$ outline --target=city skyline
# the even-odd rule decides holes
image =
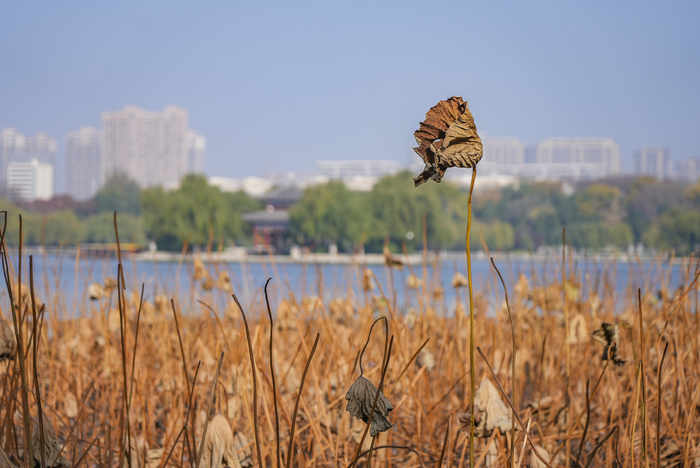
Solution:
[[[170,105],[161,112],[145,110],[136,106],[125,106],[122,110],[102,112],[102,129],[86,126],[66,134],[65,191],[55,191],[56,195],[67,194],[80,201],[92,198],[112,173],[119,172],[126,173],[142,187],[161,186],[167,189],[176,188],[182,176],[191,173],[206,174],[210,182],[225,191],[241,190],[258,195],[278,184],[312,185],[331,180],[343,180],[351,190],[369,191],[379,177],[404,169],[419,170],[423,164],[415,156],[405,161],[357,159],[349,160],[325,159],[316,161],[314,171],[265,172],[251,176],[235,177],[207,174],[203,171],[207,144],[206,136],[188,127],[188,110]],[[700,171],[700,158],[673,159],[669,147],[643,147],[635,149],[633,163],[622,168],[618,143],[609,138],[546,138],[534,144],[529,144],[515,137],[490,137],[483,137],[484,156],[481,175],[500,178],[502,184],[518,178],[537,180],[563,180],[598,179],[618,175],[647,175],[662,179],[672,178],[692,183],[697,181]],[[59,182],[55,165],[56,139],[42,131],[28,137],[14,128],[2,128],[0,132],[0,159],[6,163],[15,163],[15,175],[3,177],[9,195],[18,198],[50,198]],[[37,191],[36,177],[44,181],[51,179],[51,187]],[[461,180],[457,173],[452,180]],[[43,165],[36,166],[37,157]]]
[[[311,170],[315,160],[357,158],[405,161],[413,144],[412,135],[430,104],[455,94],[469,102],[481,135],[514,135],[531,144],[549,137],[606,137],[617,141],[625,165],[631,164],[634,151],[644,146],[671,147],[677,160],[700,156],[700,138],[694,128],[700,103],[700,33],[693,20],[700,11],[700,3],[606,2],[562,3],[539,0],[526,4],[441,2],[433,7],[439,16],[462,19],[459,27],[426,28],[426,6],[409,2],[334,4],[311,2],[302,5],[145,3],[51,5],[23,2],[5,5],[0,38],[3,72],[0,76],[0,127],[13,126],[28,134],[43,130],[59,139],[58,160],[64,159],[65,134],[86,125],[100,127],[100,112],[133,104],[151,110],[174,104],[190,110],[191,125],[208,138],[206,173],[232,177],[259,174],[271,166],[281,170]],[[432,57],[424,64],[416,57]]]
[[[690,182],[697,179],[694,174],[700,174],[700,157],[673,158],[669,146],[636,146],[627,160],[620,154],[619,145],[612,138],[580,137],[549,137],[537,142],[526,142],[517,137],[492,136],[483,136],[485,152],[484,169],[486,173],[537,179],[603,178],[612,175],[650,175],[660,179],[673,178]],[[26,154],[39,155],[39,159],[48,157],[54,166],[54,193],[59,194],[68,194],[77,200],[89,199],[97,192],[110,172],[124,172],[130,175],[143,186],[163,185],[167,188],[177,187],[177,180],[187,173],[203,174],[223,187],[232,187],[230,183],[223,180],[265,177],[269,170],[235,177],[206,172],[205,167],[207,138],[196,130],[185,128],[184,147],[179,154],[177,165],[179,169],[169,171],[177,175],[167,182],[149,182],[133,175],[139,172],[153,175],[158,165],[149,164],[149,170],[143,171],[136,167],[130,169],[125,165],[111,167],[102,160],[103,129],[85,125],[76,130],[65,133],[62,164],[56,164],[56,155],[61,149],[57,138],[45,132],[38,131],[32,136],[27,136],[13,127],[0,128],[0,163],[10,161],[12,153],[6,149],[8,141],[19,138],[19,146],[27,148]],[[606,162],[598,167],[590,165],[579,174],[568,169],[551,171],[542,165],[533,164],[550,162],[554,149],[545,149],[559,142],[565,142],[584,145],[596,142],[613,147],[613,163]],[[305,171],[285,171],[291,173],[317,173],[321,176],[326,176],[330,166],[345,162],[362,164],[374,162],[381,164],[391,163],[403,168],[412,167],[417,161],[412,151],[404,159],[359,159],[349,160],[326,158],[312,162],[314,167]],[[160,112],[147,110],[134,105],[126,105],[121,110],[101,112],[103,128],[105,120],[124,112],[153,118]],[[174,105],[165,105],[165,112],[182,112],[186,123],[188,111]],[[357,180],[353,182],[349,181],[352,187],[369,187],[368,182]],[[93,174],[90,184],[77,184],[71,181],[87,180]],[[585,149],[581,148],[579,152],[583,158]],[[22,160],[27,161],[32,158],[25,155]]]

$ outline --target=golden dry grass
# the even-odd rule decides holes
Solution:
[[[205,304],[218,304],[227,287],[204,288],[198,283],[179,299],[195,306],[192,310],[175,301],[176,319],[167,297],[145,298],[139,315],[140,288],[128,277],[119,312],[118,287],[105,288],[96,301],[82,305],[91,312],[74,320],[59,320],[51,298],[44,298],[49,310],[37,319],[40,338],[35,352],[31,339],[33,327],[31,300],[21,292],[21,341],[26,348],[27,397],[32,419],[37,417],[37,389],[42,402],[44,422],[53,424],[65,457],[74,466],[133,466],[193,466],[207,419],[221,413],[232,426],[241,466],[259,466],[255,442],[256,426],[264,466],[278,467],[276,428],[269,346],[270,325],[261,288],[246,310],[257,376],[256,403],[244,323],[233,299],[214,313],[191,299],[198,298]],[[486,289],[475,291],[475,341],[493,369],[493,376],[481,355],[476,355],[476,386],[485,378],[514,395],[519,417],[542,455],[558,453],[552,464],[565,466],[657,466],[700,466],[700,319],[698,313],[698,261],[692,258],[683,260],[684,285],[679,290],[666,290],[642,291],[641,316],[636,291],[628,290],[624,298],[609,286],[594,294],[587,279],[570,273],[565,284],[533,276],[508,285],[516,336],[515,383],[511,379],[511,326],[495,275]],[[445,314],[438,281],[431,277],[406,290],[418,305],[408,312],[392,304],[393,290],[377,290],[363,268],[357,265],[356,284],[349,285],[347,293],[327,300],[287,292],[284,299],[271,301],[275,322],[272,351],[275,367],[282,465],[348,467],[353,460],[366,425],[346,412],[346,391],[359,375],[357,360],[375,318],[386,315],[393,341],[383,391],[393,406],[388,418],[394,427],[380,435],[374,443],[377,448],[370,458],[373,466],[419,466],[464,466],[468,463],[469,323],[464,304]],[[20,465],[25,452],[20,359],[15,352],[0,380],[0,446],[11,461]],[[479,466],[511,466],[508,437],[496,430],[479,432],[474,455]],[[385,345],[384,328],[377,326],[363,358],[364,375],[378,386]],[[603,322],[620,325],[616,344],[621,366],[602,360],[604,345],[590,336]],[[514,462],[526,466],[540,466],[517,423]],[[300,397],[291,461],[286,458],[296,398]],[[321,336],[299,397],[303,371],[317,332]],[[217,277],[222,266],[197,264],[200,277]],[[125,430],[126,399],[133,381],[128,435]],[[3,303],[3,318],[14,331],[7,294]],[[225,356],[207,415],[220,353]],[[572,356],[568,380],[566,362],[567,348]],[[463,292],[464,281],[457,277],[453,284]],[[373,443],[368,435],[360,453]],[[367,456],[361,457],[357,466],[367,466]],[[497,313],[488,315],[489,304]]]

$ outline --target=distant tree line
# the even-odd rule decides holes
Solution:
[[[573,187],[553,182],[526,182],[503,188],[478,189],[473,198],[472,249],[482,249],[484,241],[490,250],[529,250],[544,245],[561,245],[562,226],[567,226],[567,241],[577,248],[594,251],[609,248],[623,249],[633,244],[685,254],[698,249],[700,242],[700,185],[687,186],[671,181],[625,177],[577,184]],[[184,245],[217,248],[252,244],[252,227],[243,221],[243,214],[264,208],[262,203],[242,192],[223,192],[208,183],[203,176],[187,175],[176,190],[166,191],[161,188],[139,189],[137,183],[118,173],[108,181],[92,201],[76,202],[67,197],[59,197],[47,202],[15,205],[0,199],[0,209],[8,211],[7,242],[18,244],[17,213],[22,214],[24,243],[28,245],[74,245],[78,243],[114,242],[113,212],[118,211],[120,241],[144,245],[153,240],[161,250],[180,250]],[[380,179],[370,192],[350,191],[343,183],[335,181],[307,188],[300,202],[291,209],[287,245],[298,244],[320,251],[335,243],[341,251],[381,252],[386,242],[394,252],[422,249],[424,228],[429,249],[464,249],[467,218],[467,192],[448,182],[413,187],[412,174],[403,172]]]
[[[674,249],[678,254],[686,254],[700,247],[700,185],[689,186],[673,181],[661,181],[648,177],[622,177],[591,182],[582,182],[572,187],[558,182],[522,182],[516,186],[478,190],[473,197],[472,249],[483,249],[482,238],[490,250],[529,250],[545,245],[561,245],[562,227],[567,226],[567,242],[576,248],[597,251],[608,248],[625,249],[633,243],[660,250]],[[367,251],[379,252],[387,240],[395,251],[401,251],[404,244],[409,251],[422,248],[423,233],[422,215],[426,218],[428,247],[432,249],[465,249],[468,193],[447,182],[413,187],[412,174],[403,172],[380,180],[370,192],[351,192],[338,182],[309,188],[291,213],[291,236],[296,243],[322,245],[334,242],[345,252],[363,245]]]
[[[251,229],[242,221],[242,214],[262,207],[261,203],[243,192],[226,193],[208,184],[205,177],[196,175],[185,176],[177,190],[165,191],[160,187],[141,190],[135,182],[122,174],[116,174],[108,180],[92,201],[77,203],[64,196],[47,202],[36,202],[19,206],[0,199],[0,210],[8,211],[8,225],[6,237],[9,244],[17,244],[19,239],[18,213],[22,215],[24,244],[29,245],[75,245],[79,243],[110,243],[115,241],[113,214],[117,210],[120,242],[132,242],[144,246],[152,240],[163,250],[180,250],[185,242],[192,246],[206,247],[211,240],[214,248],[240,242],[244,244],[250,241]]]

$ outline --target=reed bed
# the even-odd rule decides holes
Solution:
[[[264,284],[246,306],[241,306],[229,281],[221,277],[226,265],[206,265],[199,260],[190,268],[192,288],[151,297],[119,268],[112,281],[92,286],[81,317],[66,318],[56,291],[35,292],[29,258],[12,257],[3,248],[2,257],[7,287],[2,303],[0,341],[0,466],[58,466],[127,467],[202,466],[337,467],[364,466],[468,466],[471,417],[475,420],[475,465],[488,467],[591,466],[700,466],[700,335],[698,259],[682,259],[683,281],[679,289],[668,290],[668,264],[637,265],[646,270],[648,290],[617,291],[603,283],[594,287],[570,258],[563,257],[558,279],[519,275],[510,285],[494,272],[490,287],[474,291],[476,410],[470,409],[469,307],[464,276],[455,275],[446,287],[458,288],[458,305],[446,311],[441,283],[413,268],[407,285],[378,284],[371,268],[356,264],[356,281],[346,285],[345,293],[329,298],[293,292],[278,284],[276,294],[268,295]],[[373,436],[366,424],[346,411],[346,393],[361,375],[382,390],[391,409],[371,391],[370,407],[385,414],[392,427]],[[396,303],[394,288],[406,287],[412,308]]]

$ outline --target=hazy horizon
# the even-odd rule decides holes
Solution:
[[[530,144],[549,137],[611,137],[619,144],[621,157],[627,167],[634,150],[647,145],[670,147],[675,160],[700,155],[700,139],[695,128],[700,116],[700,29],[695,24],[700,5],[692,1],[667,4],[644,2],[588,2],[579,4],[539,1],[526,3],[468,4],[444,2],[427,6],[412,2],[332,4],[308,2],[294,5],[158,2],[117,4],[5,2],[0,27],[0,127],[13,127],[26,134],[45,130],[59,141],[57,189],[62,192],[65,133],[86,125],[101,127],[101,113],[133,105],[154,111],[173,104],[189,110],[190,127],[207,137],[206,175],[242,177],[271,171],[310,170],[319,159],[391,159],[406,163],[414,143],[412,135],[427,110],[439,100],[458,94],[468,100],[480,133],[492,136],[515,136]]]

